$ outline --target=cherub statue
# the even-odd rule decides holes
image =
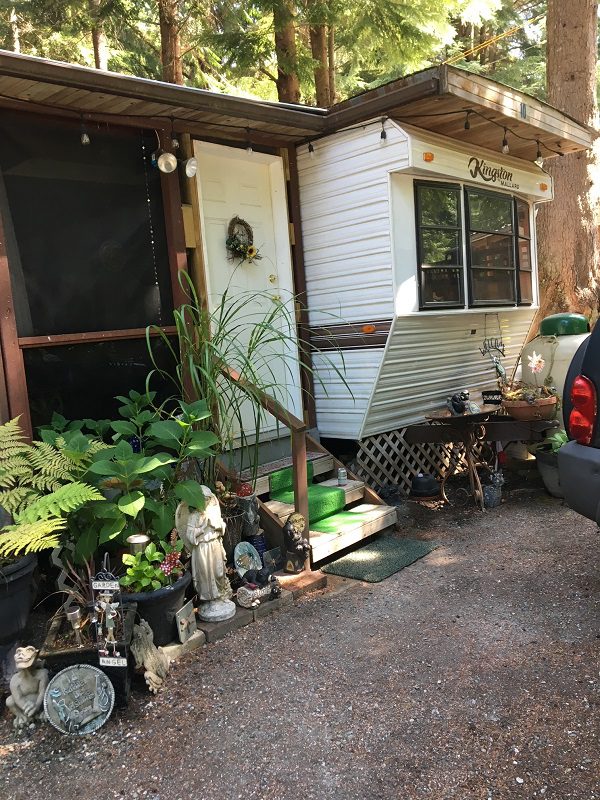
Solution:
[[[44,719],[43,705],[45,692],[48,682],[48,672],[38,660],[39,650],[32,646],[17,648],[14,655],[16,670],[9,683],[10,695],[6,701],[7,708],[15,717],[13,725],[16,730],[21,729],[33,723],[37,719]]]
[[[235,615],[236,605],[231,601],[232,591],[226,573],[226,556],[223,544],[223,536],[225,529],[218,500],[208,487],[201,486],[207,504],[203,510],[191,510],[186,502],[181,502],[177,508],[175,518],[177,532],[191,554],[192,572],[195,587],[200,601],[199,616],[203,621],[216,622],[227,620]]]
[[[310,552],[310,545],[307,539],[303,535],[306,526],[306,522],[303,516],[298,513],[292,513],[288,518],[283,528],[284,543],[287,553],[285,571],[295,573],[301,572],[304,568],[304,563],[309,556]]]
[[[153,632],[147,620],[141,619],[139,624],[134,625],[131,647],[131,651],[134,656],[136,669],[144,668],[144,677],[150,691],[156,693],[161,689],[169,670],[170,660],[161,647],[156,647],[153,642]]]

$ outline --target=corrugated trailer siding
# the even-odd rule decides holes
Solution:
[[[318,426],[320,435],[351,439],[358,439],[383,354],[383,348],[364,350],[346,350],[343,355],[339,352],[313,353],[313,367],[326,388],[315,379],[315,396],[318,418]],[[352,394],[331,365],[333,363],[344,375]]]
[[[310,324],[319,326],[355,322],[390,319],[394,312],[388,171],[406,166],[408,158],[407,138],[396,128],[388,126],[386,144],[381,144],[380,131],[375,124],[315,142],[315,158],[309,158],[306,146],[299,148],[298,160],[304,253]]]
[[[479,350],[485,337],[497,338],[501,332],[507,353],[502,361],[508,373],[512,370],[528,332],[534,312],[531,308],[509,312],[432,315],[425,314],[399,318],[395,320],[361,435],[363,437],[399,428],[422,420],[424,414],[444,406],[447,397],[465,388],[473,392],[474,397],[481,389],[493,389],[497,387],[489,356],[483,357]]]

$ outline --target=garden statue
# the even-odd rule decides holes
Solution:
[[[16,670],[9,683],[10,694],[6,702],[7,708],[15,717],[13,725],[16,730],[34,723],[35,719],[44,719],[43,705],[45,692],[48,682],[48,672],[38,660],[39,651],[33,646],[17,648],[14,655]]]
[[[201,486],[206,502],[204,510],[191,510],[183,500],[177,507],[175,519],[177,532],[191,554],[192,572],[194,583],[200,603],[198,615],[205,622],[218,622],[226,620],[235,615],[235,604],[231,601],[232,591],[226,573],[226,558],[223,542],[225,527],[218,500],[208,487]]]
[[[249,495],[239,495],[236,497],[237,505],[242,513],[242,519],[241,538],[252,541],[260,532],[260,521],[257,496],[253,493]]]
[[[134,656],[136,669],[144,668],[144,677],[150,691],[156,694],[162,687],[170,667],[170,660],[161,647],[156,647],[153,642],[153,633],[147,620],[141,619],[139,624],[134,625],[131,647],[131,651]]]
[[[310,545],[307,539],[303,535],[306,526],[306,522],[303,516],[298,513],[292,513],[288,518],[283,528],[284,543],[286,551],[286,560],[285,571],[291,573],[299,573],[303,571],[305,562],[310,554]]]
[[[108,655],[108,651],[109,643],[112,647],[113,655],[118,655],[116,651],[116,646],[115,629],[119,614],[118,610],[119,606],[119,602],[113,602],[115,596],[110,592],[101,592],[98,596],[98,600],[95,607],[96,612],[100,615],[97,625],[97,635],[99,640],[104,639],[104,648],[100,651]]]
[[[470,395],[468,390],[463,390],[463,391],[456,393],[447,399],[447,407],[453,416],[458,416],[466,414],[472,414],[477,413],[481,410],[477,404],[470,400]]]

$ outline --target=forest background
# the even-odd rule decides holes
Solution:
[[[194,0],[0,0],[0,47],[6,50],[227,93],[325,106],[428,66],[447,63],[476,72],[545,100],[585,124],[597,127],[598,57],[598,8],[591,0],[311,0],[257,0],[253,2]],[[600,310],[600,174],[597,147],[590,152],[548,161],[545,167],[555,180],[555,201],[543,207],[538,216],[540,277],[542,314],[558,310],[582,310],[596,320]]]

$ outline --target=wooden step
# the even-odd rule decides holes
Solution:
[[[349,480],[345,486],[339,487],[337,482],[337,478],[331,478],[314,485],[343,489],[345,493],[345,506],[363,498],[364,494],[364,482],[357,480]],[[272,513],[284,522],[287,518],[294,510],[294,505],[281,502],[277,500],[270,500],[264,504]],[[315,462],[315,467],[320,462]]]
[[[266,494],[270,491],[269,476],[272,472],[292,466],[291,456],[289,459],[282,459],[278,461],[263,465],[259,469],[259,474],[257,478],[255,491],[258,496]],[[327,454],[308,452],[307,457],[312,462],[313,468],[313,475],[317,476],[325,474],[332,471],[334,465],[333,456]],[[242,480],[249,478],[243,475]]]
[[[363,503],[345,511],[340,515],[334,515],[318,524],[329,523],[334,529],[328,532],[310,530],[310,543],[312,547],[312,561],[315,563],[369,536],[395,524],[397,520],[396,507]],[[336,525],[336,517],[344,515],[344,519]],[[356,514],[356,522],[350,518],[351,514]]]

